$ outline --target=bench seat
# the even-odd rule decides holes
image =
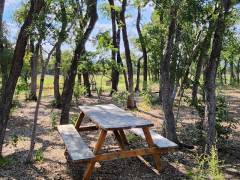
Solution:
[[[152,130],[150,130],[151,135],[154,143],[158,148],[163,149],[175,149],[179,146],[177,144],[171,141],[164,137]],[[143,130],[140,128],[133,128],[129,130],[131,131],[129,132],[131,132],[139,136],[144,139],[145,139],[145,136]]]
[[[62,125],[58,126],[58,131],[62,138],[66,146],[66,148],[70,157],[72,161],[77,162],[81,162],[88,161],[94,158],[95,158],[95,156],[89,147],[85,143],[82,138],[77,131],[73,125],[69,124],[67,125]]]

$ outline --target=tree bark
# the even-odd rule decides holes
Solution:
[[[236,81],[236,77],[234,71],[234,63],[232,59],[230,62],[230,84],[233,85],[234,85],[235,81]]]
[[[147,52],[145,44],[145,41],[141,31],[140,25],[141,17],[141,8],[142,7],[138,6],[138,13],[136,26],[140,42],[142,50],[143,56],[143,90],[147,90],[147,86],[148,70],[148,63]],[[138,90],[139,92],[139,87]],[[137,85],[136,86],[137,88]]]
[[[31,73],[31,82],[30,91],[30,95],[29,99],[35,101],[37,101],[37,70],[38,62],[39,50],[41,42],[41,40],[39,40],[36,45],[34,49],[34,42],[30,42],[30,47],[32,54],[31,61],[30,59]]]
[[[95,0],[88,0],[87,3],[87,16],[90,18],[88,26],[87,24],[85,25],[84,23],[84,27],[87,26],[87,28],[81,37],[78,38],[76,44],[77,44],[75,49],[74,56],[72,60],[70,68],[68,71],[64,84],[62,95],[62,110],[61,115],[60,124],[68,124],[69,122],[69,114],[70,106],[72,98],[73,90],[75,82],[75,78],[77,73],[78,62],[85,48],[85,44],[89,37],[93,29],[98,18],[97,11],[97,1]]]
[[[55,58],[54,72],[55,70],[54,75],[54,92],[55,106],[59,108],[61,107],[61,102],[60,87],[59,83],[60,77],[60,73],[61,57],[61,43],[59,43],[56,47],[55,57],[56,59]]]
[[[91,84],[90,86],[89,75],[89,73],[87,72],[83,72],[83,77],[84,85],[87,91],[88,96],[91,97],[92,96],[91,91],[91,86],[90,88]]]
[[[210,20],[209,25],[209,27],[206,35],[202,43],[201,44],[201,48],[199,57],[197,61],[197,65],[196,70],[194,81],[192,89],[192,102],[197,103],[198,99],[197,96],[199,84],[200,76],[201,78],[201,73],[204,63],[208,63],[207,62],[209,58],[208,55],[208,51],[211,45],[211,42],[214,30],[215,24],[216,23],[212,20]]]
[[[65,7],[64,1],[62,1],[60,2],[61,12],[61,20],[62,24],[60,33],[59,34],[59,42],[56,47],[56,58],[54,70],[55,70],[54,77],[54,93],[55,103],[56,107],[60,108],[62,103],[61,102],[60,87],[59,83],[60,75],[61,55],[61,46],[63,42],[66,38],[67,19],[67,15]]]
[[[171,140],[177,143],[179,142],[177,137],[176,130],[176,123],[174,118],[173,109],[173,102],[171,102],[171,97],[172,93],[171,89],[170,68],[170,64],[171,58],[173,51],[175,34],[176,34],[177,13],[177,9],[178,9],[174,4],[171,8],[170,13],[171,20],[170,24],[168,28],[168,40],[167,45],[164,56],[160,64],[161,85],[162,102],[165,119],[165,125],[166,137]]]
[[[139,58],[137,62],[137,77],[136,81],[135,92],[140,92],[139,86],[140,82],[140,74],[141,62],[141,58]]]
[[[236,74],[237,72],[237,82],[239,86],[240,83],[240,58],[237,63]]]
[[[22,69],[23,63],[23,59],[25,54],[25,50],[30,33],[29,32],[29,27],[31,26],[34,16],[40,12],[44,4],[44,0],[31,0],[31,4],[26,18],[20,30],[17,40],[12,60],[11,68],[10,71],[9,76],[6,83],[0,104],[0,153],[2,156],[2,150],[4,141],[5,133],[8,121],[14,93],[18,78],[19,78]]]
[[[216,131],[215,127],[216,123],[216,91],[215,93],[216,85],[216,74],[219,63],[220,54],[221,54],[223,38],[226,27],[226,19],[225,19],[228,14],[228,13],[230,6],[231,0],[226,0],[221,4],[214,34],[212,49],[209,61],[207,64],[204,74],[205,78],[205,116],[203,126],[206,133],[206,144],[205,151],[209,153],[213,145],[215,145],[216,141]]]
[[[117,63],[120,64],[123,69],[123,71],[125,86],[126,90],[128,91],[128,79],[126,71],[124,68],[124,65],[122,61],[120,50],[120,46],[121,32],[121,24],[120,20],[119,13],[116,14],[116,19],[118,26],[117,35],[117,39],[116,39],[118,51],[117,52]]]
[[[127,2],[127,0],[123,0],[122,3],[122,9],[120,13],[120,18],[122,22],[122,33],[125,50],[126,61],[128,74],[128,91],[129,93],[127,103],[127,107],[131,109],[136,108],[136,105],[134,97],[133,82],[133,68],[132,64],[131,55],[128,38],[126,23],[125,18],[125,14]]]
[[[117,38],[116,23],[116,12],[114,8],[114,0],[108,0],[111,8],[111,13],[112,29],[112,42],[114,50],[113,48],[112,51],[112,60],[114,63],[117,62],[117,53],[116,49],[118,48],[117,42]],[[112,68],[112,89],[110,94],[112,95],[113,92],[118,90],[119,74],[119,73],[118,69],[114,66]]]

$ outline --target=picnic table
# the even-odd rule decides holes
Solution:
[[[175,151],[178,146],[173,142],[163,137],[159,134],[152,130],[150,130],[150,127],[155,126],[151,122],[141,118],[137,117],[130,113],[125,111],[118,107],[112,104],[107,104],[105,105],[79,106],[81,112],[75,126],[71,125],[62,125],[58,126],[58,130],[66,146],[66,148],[72,161],[77,162],[87,162],[87,167],[83,177],[84,180],[88,180],[91,176],[96,162],[116,159],[123,158],[137,157],[144,162],[149,166],[151,165],[145,161],[142,157],[144,155],[152,155],[154,158],[156,166],[155,172],[159,173],[161,169],[161,165],[160,158],[161,153],[165,153]],[[105,140],[108,131],[113,131],[114,134],[121,150],[107,153],[100,153],[101,148]],[[148,147],[133,149],[129,148],[129,144],[124,131],[129,130],[147,141]],[[83,140],[79,133],[83,131],[93,131],[96,130],[101,130],[93,152]],[[82,121],[85,116],[89,118],[95,125],[87,126],[82,126]]]

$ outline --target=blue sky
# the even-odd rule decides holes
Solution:
[[[4,21],[7,26],[8,32],[8,39],[10,39],[10,41],[14,43],[16,40],[18,33],[20,27],[14,22],[13,15],[17,8],[19,8],[24,1],[27,1],[25,0],[5,0],[5,6],[3,18]],[[132,6],[128,6],[126,12],[127,15],[130,15],[130,17],[126,19],[129,37],[130,40],[138,36],[137,34],[136,27],[137,9]],[[98,10],[99,17],[94,30],[90,38],[91,39],[99,32],[103,32],[107,30],[111,31],[111,20],[106,17],[99,11]],[[151,16],[153,9],[151,5],[147,5],[142,11],[142,24],[150,22]],[[95,48],[93,44],[89,41],[87,44],[86,48],[89,50],[94,50]],[[66,45],[62,48],[67,49],[70,47]],[[103,0],[98,0],[99,4],[105,1]],[[134,47],[131,43],[131,48],[135,48]]]

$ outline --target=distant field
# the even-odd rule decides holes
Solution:
[[[94,81],[96,81],[96,84],[97,88],[103,87],[102,88],[102,90],[105,92],[110,92],[111,88],[111,85],[107,85],[106,82],[111,79],[105,76],[97,75],[98,76],[94,76]],[[47,75],[45,76],[44,85],[44,90],[43,94],[44,96],[48,95],[52,95],[53,94],[53,90],[54,84],[53,85],[54,77],[53,75]],[[124,91],[125,89],[124,75],[120,75],[119,83],[118,88],[120,91]],[[158,91],[155,89],[158,89],[158,83],[151,83],[151,82],[149,83],[152,89],[154,89],[154,91]],[[60,79],[60,88],[62,89],[64,81],[63,78],[63,76],[61,76]],[[142,81],[143,77],[141,75],[140,80],[140,89],[142,86]],[[134,75],[134,84],[135,86],[136,79],[136,75]],[[38,77],[38,88],[39,86],[40,74]],[[93,79],[91,76],[90,81],[93,81]]]

